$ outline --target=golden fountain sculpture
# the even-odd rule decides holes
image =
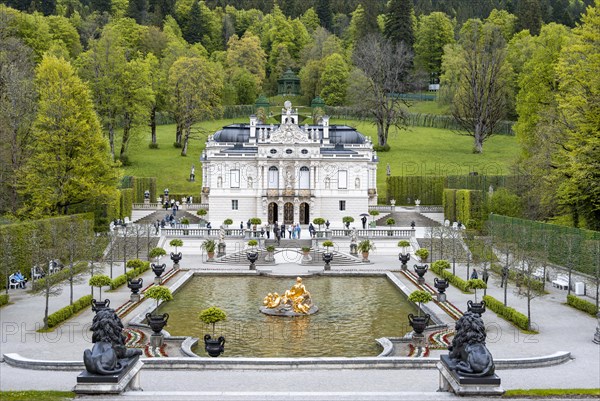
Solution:
[[[292,316],[307,315],[315,313],[319,310],[312,302],[311,294],[306,290],[301,277],[297,277],[295,284],[281,296],[277,292],[268,294],[263,301],[263,306],[260,310],[264,313],[269,315],[284,316]]]

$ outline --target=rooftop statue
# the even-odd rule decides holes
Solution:
[[[310,293],[306,290],[301,277],[297,277],[296,282],[289,290],[285,291],[284,295],[282,296],[277,293],[270,293],[264,298],[263,303],[264,307],[261,308],[261,312],[271,315],[286,316],[294,316],[312,314],[317,312],[318,310],[317,306],[312,303],[312,299]]]

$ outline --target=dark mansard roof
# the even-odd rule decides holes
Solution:
[[[233,124],[224,127],[214,134],[213,138],[216,142],[243,143],[249,142],[250,128],[250,124]],[[365,136],[352,127],[341,125],[333,125],[329,127],[330,143],[337,144],[361,144],[365,143]],[[314,128],[322,132],[322,126],[319,125],[315,126],[309,126],[309,130]],[[271,127],[268,125],[259,125],[256,129]]]

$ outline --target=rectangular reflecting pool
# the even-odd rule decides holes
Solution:
[[[228,320],[217,324],[215,334],[226,337],[224,357],[338,357],[376,356],[382,351],[375,339],[381,337],[399,337],[410,331],[407,315],[417,311],[398,288],[385,277],[307,277],[303,282],[320,311],[312,316],[288,317],[267,316],[259,311],[265,296],[271,292],[282,294],[295,283],[295,277],[284,278],[233,276],[193,276],[174,296],[174,300],[163,304],[158,312],[169,313],[170,317],[166,329],[171,335],[199,337],[200,341],[194,352],[201,356],[206,356],[202,339],[205,333],[212,334],[212,328],[199,321],[198,314],[201,310],[215,305],[226,312]]]

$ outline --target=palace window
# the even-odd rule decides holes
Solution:
[[[238,210],[238,200],[233,200],[231,201],[232,203],[232,210]]]
[[[304,166],[300,168],[299,177],[299,189],[309,189],[310,187],[310,172],[308,167]]]
[[[233,188],[239,188],[240,186],[240,170],[238,169],[234,169],[230,170],[230,187]]]
[[[347,189],[347,171],[345,170],[342,170],[338,171],[338,189]]]
[[[346,201],[344,200],[340,200],[339,203],[339,210],[342,211],[346,210]]]
[[[277,167],[273,166],[271,166],[268,171],[268,188],[270,188],[275,189],[279,187],[279,172]]]

